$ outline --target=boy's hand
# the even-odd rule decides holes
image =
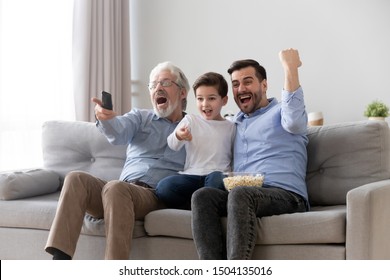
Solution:
[[[190,129],[186,126],[184,126],[176,130],[176,136],[179,141],[191,141],[192,139],[192,135]]]

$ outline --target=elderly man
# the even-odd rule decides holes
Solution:
[[[117,116],[115,112],[104,108],[101,100],[94,98],[97,127],[107,138],[109,142],[113,144],[128,145],[126,160],[119,180],[107,182],[84,172],[71,172],[66,176],[60,197],[56,214],[49,235],[45,250],[53,255],[53,259],[69,259],[73,257],[81,230],[84,216],[86,212],[97,218],[104,218],[106,229],[106,244],[105,259],[128,259],[130,253],[135,220],[142,219],[150,212],[163,207],[154,192],[158,181],[183,169],[185,158],[185,153],[184,149],[177,152],[170,150],[167,144],[167,138],[174,130],[176,126],[183,117],[183,112],[189,88],[188,80],[182,71],[176,66],[169,62],[159,63],[151,72],[149,87],[153,110],[144,110],[134,109],[122,116]]]

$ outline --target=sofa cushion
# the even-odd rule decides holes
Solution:
[[[144,224],[147,234],[151,236],[166,236],[177,237],[181,238],[192,239],[191,224],[191,211],[175,209],[162,209],[160,210],[153,211],[146,215]]]
[[[52,193],[58,191],[61,185],[60,178],[58,174],[52,171],[40,169],[36,169],[32,170],[20,171],[16,172],[2,173],[0,175],[0,199],[5,200],[19,199],[23,198]]]
[[[311,205],[337,205],[346,203],[346,195],[348,191],[362,185],[390,178],[390,149],[389,128],[387,122],[381,121],[360,121],[362,122],[344,123],[319,127],[310,127],[308,131],[309,142],[307,147],[308,153],[308,163],[306,180],[308,189],[309,199]]]
[[[20,200],[16,200],[0,201],[0,212],[2,213],[1,222],[1,227],[25,228],[42,229],[49,229],[54,218],[56,210],[59,192],[55,193],[27,198]]]
[[[78,170],[87,172],[104,180],[108,180],[118,179],[124,164],[126,155],[126,146],[118,145],[111,145],[103,135],[99,132],[94,123],[77,121],[47,121],[42,128],[42,139],[43,159],[44,167],[60,174],[62,178],[70,171]]]
[[[84,218],[84,220],[82,230],[82,234],[88,235],[101,236],[105,236],[105,224],[104,219],[99,219],[95,218],[87,213]],[[133,232],[133,238],[137,238],[141,237],[146,236],[146,233],[144,227],[144,222],[140,220],[136,220]]]
[[[264,217],[258,220],[257,228],[258,228],[257,244],[310,244],[345,243],[346,229],[346,205],[339,205],[337,206],[314,207],[308,212],[304,212],[280,215],[276,215],[268,217]]]
[[[309,212],[277,215],[257,219],[257,244],[310,244],[345,243],[346,229],[346,205],[340,205],[338,206],[314,207]],[[151,212],[145,218],[145,230],[149,236],[166,236],[192,239],[191,222],[191,211],[168,209],[164,209]],[[222,218],[223,223],[226,229],[226,218]]]
[[[34,229],[49,230],[55,215],[60,192],[55,192],[55,193],[27,198],[19,200],[0,201],[1,227],[18,228],[27,228]],[[105,227],[103,219],[96,219],[88,214],[85,215],[81,233],[86,235],[105,236]],[[136,221],[133,236],[135,238],[141,237],[146,235],[143,221]]]

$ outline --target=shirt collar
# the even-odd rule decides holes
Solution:
[[[156,114],[154,110],[153,111],[153,115],[152,119],[155,120],[163,119],[167,121],[169,121],[165,118],[161,118]],[[183,119],[187,113],[183,111],[182,113]],[[178,123],[181,121],[178,121],[174,123]]]

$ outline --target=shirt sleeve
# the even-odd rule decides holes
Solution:
[[[281,110],[281,119],[283,128],[290,133],[297,134],[305,134],[307,131],[307,115],[304,102],[304,98],[303,91],[300,86],[297,90],[291,93],[285,90],[282,91]]]
[[[180,122],[177,126],[173,133],[172,133],[167,137],[167,141],[168,145],[172,150],[177,151],[179,150],[185,145],[186,141],[181,141],[177,139],[176,134],[176,130],[184,126],[189,126],[189,119],[187,114]]]
[[[140,115],[138,111],[134,110],[122,116],[117,116],[111,120],[101,121],[97,121],[97,126],[99,130],[108,140],[111,144],[118,145],[125,145],[130,143],[139,127],[142,122],[142,118],[141,113]]]

